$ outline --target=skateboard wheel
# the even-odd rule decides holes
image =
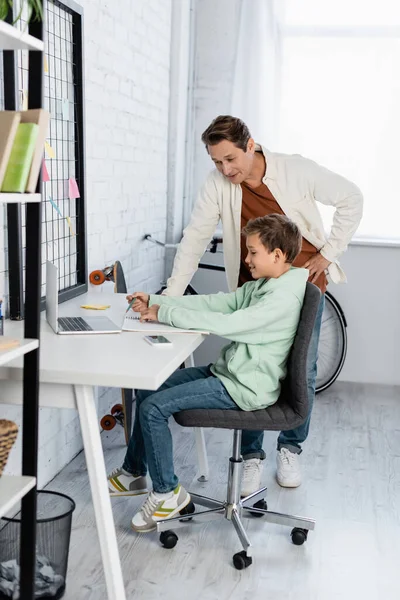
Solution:
[[[112,430],[115,426],[117,422],[114,416],[110,415],[106,415],[101,419],[100,424],[104,431],[105,430]]]
[[[115,415],[117,413],[123,413],[123,405],[121,404],[117,404],[113,406],[111,410],[111,415]]]
[[[99,270],[94,270],[96,271],[91,272],[89,276],[89,281],[94,285],[101,285],[106,279],[105,275],[104,275],[103,271]]]

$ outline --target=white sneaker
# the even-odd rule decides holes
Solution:
[[[111,496],[133,496],[147,493],[147,485],[145,476],[141,476],[135,477],[122,468],[115,468],[108,477],[108,488]]]
[[[146,501],[132,519],[131,524],[133,530],[144,533],[150,532],[156,529],[158,521],[169,519],[176,516],[180,511],[190,503],[191,498],[188,492],[179,484],[176,489],[168,493],[164,494],[150,493]]]
[[[252,458],[250,459],[244,460],[242,481],[241,492],[241,497],[244,498],[260,489],[261,485],[261,479],[262,471],[263,467],[262,462],[259,458]]]
[[[277,454],[276,463],[277,461],[277,469],[276,478],[279,485],[283,487],[288,487],[292,488],[300,486],[301,482],[301,474],[298,454],[290,452],[287,448],[283,447]]]

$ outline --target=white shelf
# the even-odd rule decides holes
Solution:
[[[20,345],[8,349],[0,350],[0,366],[1,366],[31,351],[39,347],[39,341],[36,339],[24,339],[19,341]],[[1,340],[16,339],[11,337],[1,336]]]
[[[9,511],[36,485],[36,477],[20,476],[11,476],[3,475],[0,479],[0,517],[2,517]]]
[[[34,202],[36,203],[41,202],[41,194],[31,193],[0,193],[0,203],[28,203]]]
[[[33,50],[44,51],[44,42],[30,35],[26,32],[20,30],[4,21],[0,21],[0,50]]]

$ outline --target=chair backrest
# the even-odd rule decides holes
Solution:
[[[280,397],[277,403],[282,402],[290,405],[300,417],[306,419],[308,412],[307,360],[308,350],[321,297],[320,291],[314,284],[306,283],[306,290],[297,331],[295,338],[289,357],[287,367],[287,376],[283,382]]]

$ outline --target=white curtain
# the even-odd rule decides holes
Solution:
[[[280,33],[278,22],[278,12],[279,5],[273,0],[242,0],[237,45],[236,64],[233,82],[232,105],[231,109],[232,115],[242,118],[249,127],[253,137],[259,142],[269,147],[273,146],[276,133],[276,108],[279,96]]]

